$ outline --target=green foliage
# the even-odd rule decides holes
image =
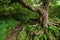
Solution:
[[[23,28],[23,30],[19,32],[18,39],[19,40],[25,40],[26,36],[26,32]]]
[[[37,6],[38,7],[42,5],[42,4],[41,0],[27,0],[28,3],[34,6]]]
[[[1,5],[2,4],[6,4],[10,3],[10,0],[0,0]]]
[[[45,33],[43,37],[44,37],[44,40],[47,40],[47,35]]]
[[[45,34],[39,34],[41,35],[36,35],[35,38],[35,40],[47,40],[47,35]]]
[[[55,37],[59,36],[59,30],[56,29],[58,28],[54,28],[57,26],[51,26],[49,27],[50,31],[51,32],[52,32],[54,36],[57,36]]]
[[[36,28],[32,25],[29,25],[28,30],[29,31],[34,31],[35,29]]]
[[[4,40],[4,39],[11,29],[12,28],[13,28],[17,25],[18,21],[15,20],[10,18],[11,19],[7,18],[9,19],[4,19],[0,18],[0,40]]]

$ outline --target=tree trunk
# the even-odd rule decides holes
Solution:
[[[49,15],[49,0],[42,0],[43,7],[42,16],[42,26],[44,29],[45,31],[47,26],[48,26],[49,20],[48,13]]]
[[[48,13],[46,12],[44,12],[42,16],[42,27],[45,27],[43,28],[47,27],[49,19],[48,18]]]

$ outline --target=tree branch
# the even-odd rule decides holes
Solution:
[[[25,0],[20,0],[20,3],[25,7],[32,11],[37,12],[41,14],[43,9],[42,7],[37,7],[33,6],[28,3],[25,2]]]
[[[33,6],[25,2],[25,0],[20,0],[20,3],[25,7],[33,11],[36,11],[36,8]]]

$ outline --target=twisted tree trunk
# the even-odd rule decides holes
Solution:
[[[48,32],[49,31],[45,28],[48,26],[49,19],[48,19],[49,7],[49,0],[41,0],[42,2],[42,6],[44,7],[39,7],[39,8],[31,5],[25,2],[25,0],[19,0],[19,4],[20,3],[25,7],[32,11],[37,12],[40,14],[41,14],[42,20],[42,26],[44,30],[44,34],[45,32],[49,37]],[[15,36],[14,40],[16,37],[17,33],[17,32],[14,34],[13,35]],[[12,37],[13,37],[13,36],[12,35]],[[10,37],[10,39],[11,39],[11,38]],[[18,39],[16,39],[16,40],[17,40]]]

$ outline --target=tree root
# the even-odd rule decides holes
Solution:
[[[49,25],[59,26],[60,24],[60,22],[49,22]]]
[[[60,24],[60,22],[49,22],[48,25],[52,25],[54,27],[58,30],[60,30],[60,28],[58,27]],[[56,38],[52,38],[47,29],[45,28],[44,27],[44,32],[47,34],[48,38],[48,40],[52,40]],[[57,26],[57,27],[56,28],[56,26]]]
[[[6,36],[5,40],[17,40],[18,34],[18,32],[22,30],[22,26],[20,24],[18,25],[13,29],[11,31],[9,34],[9,35]]]
[[[52,25],[53,26],[57,29],[60,30],[60,26],[59,28],[60,24],[59,22],[49,22],[48,25]]]

